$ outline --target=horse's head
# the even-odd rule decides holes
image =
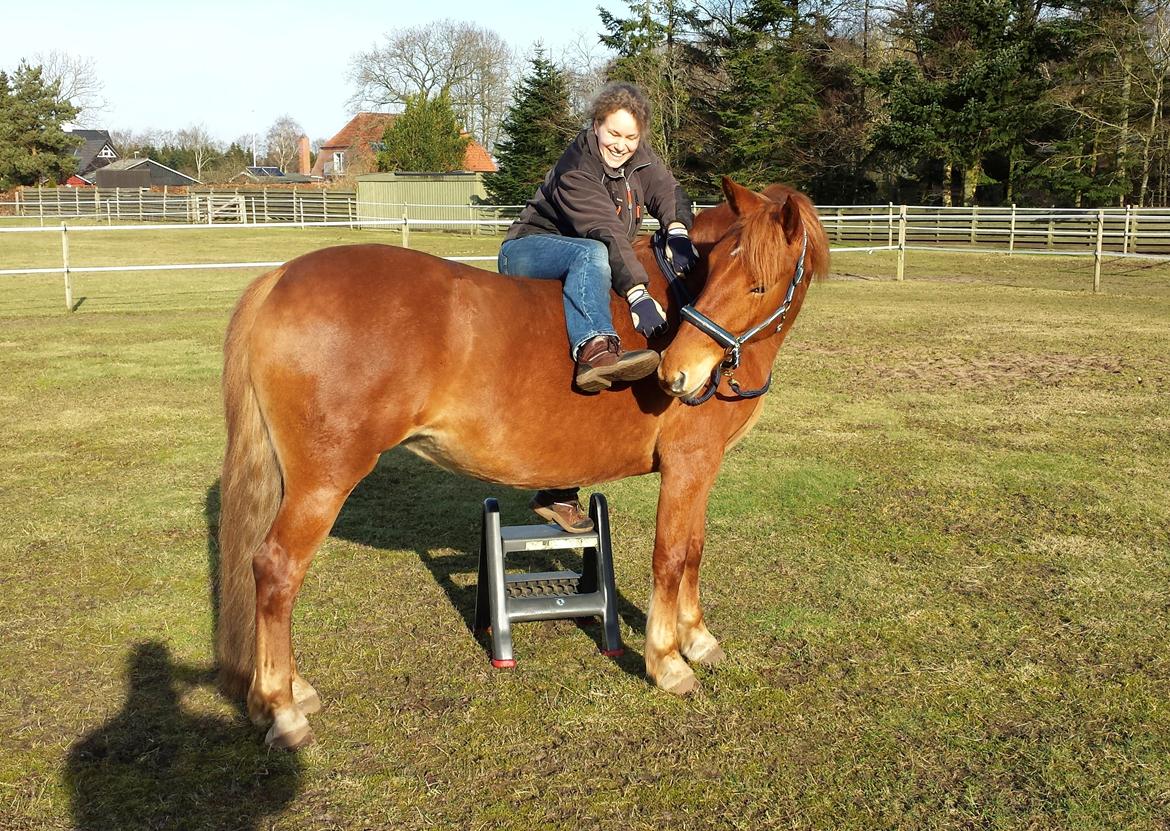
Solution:
[[[692,395],[710,380],[716,367],[733,357],[727,336],[753,342],[771,341],[785,321],[791,321],[799,310],[809,281],[793,279],[799,268],[810,277],[823,277],[828,267],[828,241],[811,202],[802,194],[786,186],[772,185],[760,195],[724,177],[722,185],[727,202],[706,214],[711,214],[695,236],[705,254],[707,279],[691,313],[685,312],[677,336],[663,354],[658,374],[662,387],[675,397]],[[705,234],[710,243],[701,244]]]

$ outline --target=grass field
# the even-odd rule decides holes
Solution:
[[[313,722],[319,742],[296,755],[265,750],[261,735],[213,687],[208,575],[224,432],[218,391],[221,338],[234,299],[252,275],[232,271],[75,276],[76,313],[65,313],[59,277],[4,278],[0,315],[0,829],[792,828],[1166,829],[1170,824],[1170,534],[1170,267],[1109,262],[1102,296],[1090,294],[1092,260],[911,254],[906,283],[892,282],[893,254],[839,254],[831,281],[815,285],[781,357],[763,419],[726,460],[711,503],[703,585],[708,621],[730,656],[724,667],[700,673],[702,693],[681,701],[658,692],[640,674],[657,483],[653,475],[608,485],[626,656],[616,662],[597,655],[598,627],[557,621],[516,627],[517,669],[495,672],[470,631],[481,499],[499,496],[507,523],[526,522],[525,494],[458,479],[394,450],[352,496],[308,576],[295,619],[300,668],[327,700]],[[71,240],[75,264],[272,260],[348,239],[395,239],[396,235],[330,231],[148,233]],[[0,235],[0,268],[59,263],[56,236]],[[415,245],[446,254],[492,253],[498,240],[414,235]]]

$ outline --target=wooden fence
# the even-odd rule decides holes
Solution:
[[[132,221],[198,223],[287,223],[342,222],[365,228],[365,220],[405,217],[428,224],[415,226],[486,234],[501,233],[502,222],[515,217],[518,206],[465,205],[366,205],[359,202],[355,191],[312,188],[246,189],[184,188],[177,191],[140,189],[32,188],[20,190],[11,206],[15,215],[48,219],[92,217],[109,224]],[[906,206],[905,245],[1041,253],[1071,252],[1094,248],[1097,232],[1102,232],[1104,252],[1170,256],[1170,210],[1162,208],[1068,209],[1002,207],[988,208],[953,208]],[[896,246],[902,207],[890,204],[865,206],[821,206],[819,210],[833,245]]]

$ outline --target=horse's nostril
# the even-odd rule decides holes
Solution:
[[[681,394],[687,391],[686,382],[686,376],[685,372],[680,372],[671,385],[671,391],[677,394]]]

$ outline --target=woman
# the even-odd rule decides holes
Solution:
[[[678,273],[691,269],[698,255],[688,236],[693,217],[688,197],[668,169],[643,140],[650,123],[650,106],[641,90],[632,84],[616,83],[606,86],[591,105],[591,123],[572,142],[510,228],[498,256],[500,274],[562,280],[564,306],[571,358],[576,362],[574,384],[585,393],[609,389],[615,381],[633,381],[655,372],[661,356],[651,349],[624,350],[614,328],[610,310],[610,290],[625,298],[636,330],[649,339],[667,327],[662,306],[647,292],[648,276],[631,248],[641,224],[643,204],[668,232],[667,254]],[[577,488],[539,491],[530,505],[536,513],[573,533],[586,533],[594,526],[579,504]]]

